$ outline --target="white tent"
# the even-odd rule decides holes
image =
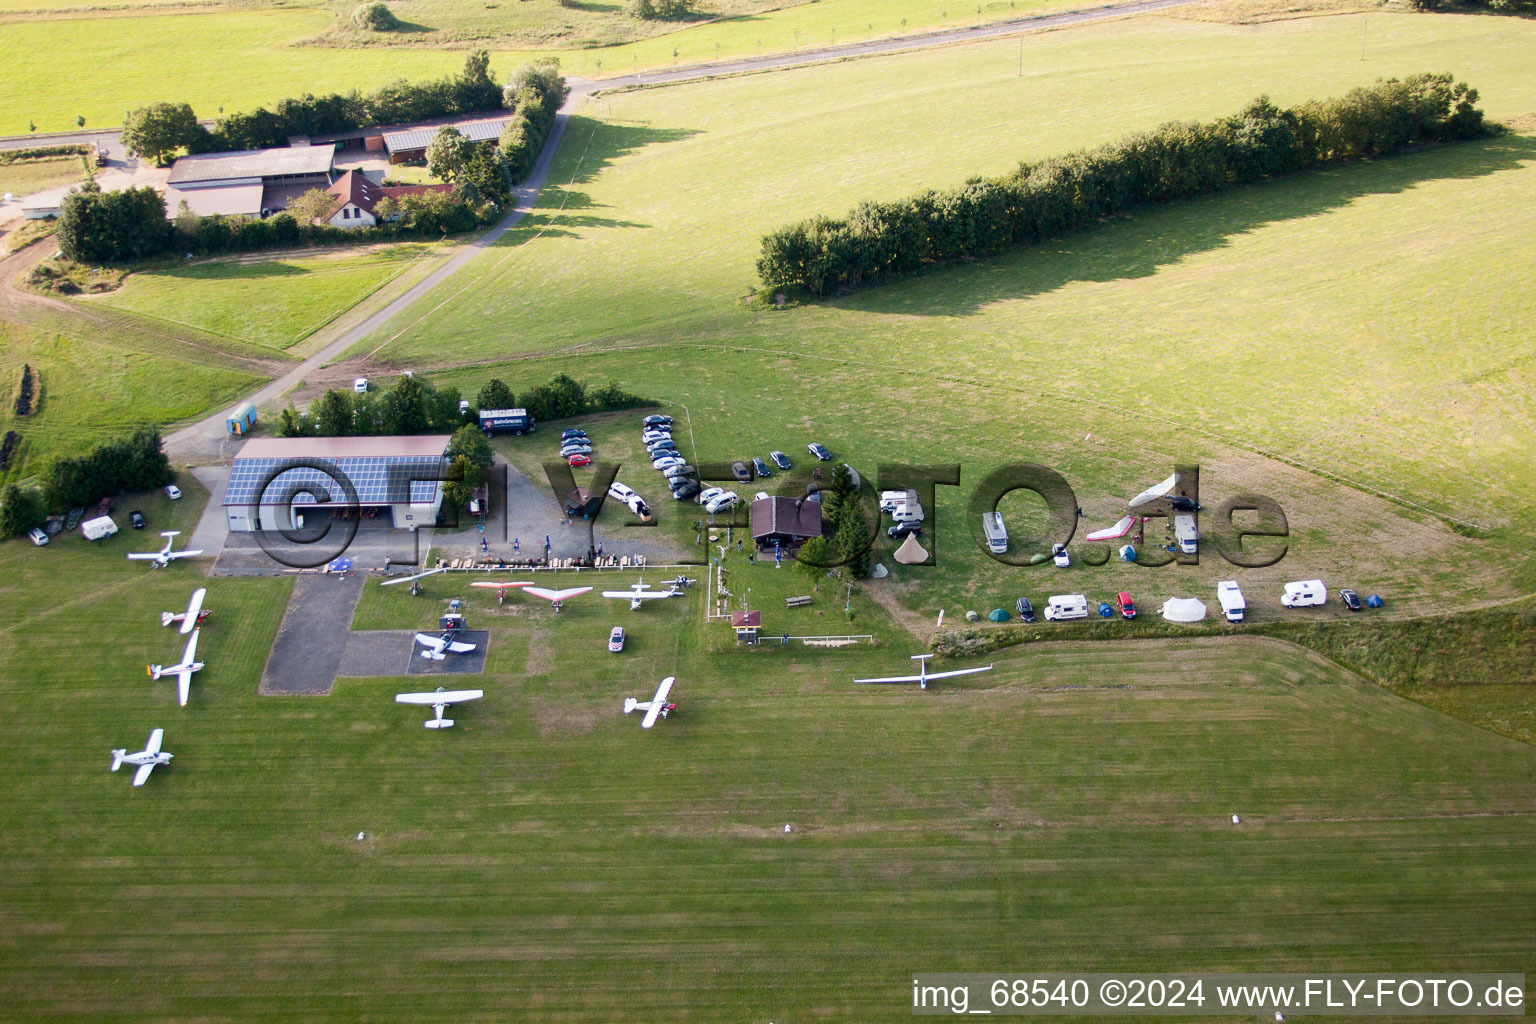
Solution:
[[[1188,623],[1198,622],[1205,619],[1207,611],[1206,607],[1199,599],[1169,598],[1162,607],[1162,614],[1165,619],[1175,622]]]
[[[918,542],[916,533],[909,533],[904,541],[894,554],[895,561],[905,565],[920,564],[928,559],[930,553]]]

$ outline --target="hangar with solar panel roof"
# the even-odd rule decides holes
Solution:
[[[249,441],[234,458],[222,503],[230,531],[291,530],[315,526],[314,518],[381,518],[396,529],[409,530],[435,525],[441,506],[449,435],[292,438],[260,438]]]

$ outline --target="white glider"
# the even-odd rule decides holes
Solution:
[[[651,701],[642,702],[632,698],[626,698],[624,702],[624,714],[637,710],[646,711],[641,728],[650,729],[658,718],[668,717],[670,713],[676,710],[676,703],[667,703],[667,697],[676,678],[669,675],[661,681]]]
[[[639,609],[646,600],[669,598],[682,595],[682,590],[675,585],[670,589],[665,591],[656,591],[649,589],[650,585],[643,582],[637,582],[627,591],[606,591],[601,593],[604,598],[629,600],[631,610]]]
[[[585,587],[569,588],[561,590],[552,590],[539,587],[530,586],[525,588],[523,592],[548,600],[553,604],[554,610],[558,613],[563,603],[570,598],[586,593],[592,590],[591,586]]]
[[[935,673],[928,673],[926,666],[928,660],[932,658],[932,654],[913,655],[911,659],[919,662],[919,673],[915,675],[859,679],[855,679],[854,683],[877,684],[884,684],[918,682],[921,689],[927,689],[928,681],[991,671],[992,665],[981,667],[946,671]]]
[[[446,571],[445,567],[428,570],[414,575],[389,579],[381,582],[381,586],[388,586],[402,583],[413,582],[425,577]]]
[[[180,663],[168,666],[154,665],[148,666],[148,675],[157,681],[166,675],[177,675],[179,690],[179,705],[184,706],[188,703],[191,675],[204,667],[203,663],[195,661],[196,649],[200,630],[194,629],[186,646]]]
[[[208,614],[202,607],[206,593],[206,588],[198,588],[192,595],[185,613],[161,612],[162,626],[168,627],[177,622],[181,623],[179,632],[184,635],[201,625]]]
[[[131,785],[135,787],[142,787],[156,765],[167,764],[174,755],[162,751],[163,729],[155,728],[149,735],[146,747],[143,751],[130,754],[124,749],[115,749],[111,752],[113,759],[111,771],[116,773],[124,763],[138,766]]]
[[[443,718],[443,711],[450,705],[479,699],[484,695],[481,689],[451,691],[447,691],[440,687],[435,692],[399,693],[395,696],[396,703],[433,706],[436,717],[423,723],[425,728],[434,730],[452,728],[455,720]]]
[[[1129,502],[1129,507],[1134,508],[1146,503],[1171,494],[1176,486],[1178,478],[1176,473],[1159,484],[1142,492]]]
[[[1114,526],[1085,534],[1086,541],[1099,541],[1119,538],[1128,535],[1135,523],[1136,517],[1128,515],[1121,518]]]
[[[445,660],[446,652],[459,653],[468,653],[476,650],[476,645],[472,643],[455,641],[439,636],[434,636],[423,633],[416,633],[415,639],[417,643],[424,645],[427,649],[420,652],[421,658],[437,661]]]
[[[174,543],[174,538],[179,535],[179,531],[165,531],[160,534],[167,540],[160,551],[149,553],[128,553],[126,557],[130,560],[141,560],[151,562],[153,568],[161,569],[167,567],[172,560],[193,557],[202,553],[202,549],[186,550],[176,552],[171,550]]]

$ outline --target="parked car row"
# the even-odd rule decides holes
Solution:
[[[697,496],[700,492],[697,470],[684,459],[672,437],[672,417],[663,415],[647,415],[642,421],[642,440],[654,469],[661,473],[676,501]]]
[[[565,459],[570,466],[577,467],[589,466],[592,461],[593,448],[585,429],[572,428],[561,432],[559,455]]]
[[[894,539],[904,538],[910,534],[921,535],[925,513],[915,489],[882,491],[879,496],[879,510],[891,516],[893,524],[887,531],[888,536]]]
[[[1085,595],[1051,595],[1043,614],[1047,622],[1089,618],[1092,606]],[[1321,580],[1287,582],[1281,602],[1286,608],[1319,606],[1326,603],[1327,589]],[[1225,619],[1230,622],[1242,622],[1246,614],[1246,602],[1237,582],[1228,580],[1217,583],[1217,600]],[[1117,594],[1113,602],[1105,602],[1099,606],[1100,614],[1108,616],[1118,612],[1123,619],[1134,619],[1138,613],[1131,595],[1123,590]],[[1339,590],[1339,599],[1349,611],[1362,611],[1363,603],[1355,591],[1347,588]],[[1024,623],[1034,622],[1035,611],[1028,598],[1022,597],[1016,601],[1016,611]],[[1379,607],[1382,601],[1373,596],[1370,603]]]

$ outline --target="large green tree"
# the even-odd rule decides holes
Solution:
[[[121,135],[124,144],[129,151],[160,166],[169,157],[181,149],[195,147],[206,132],[199,123],[190,105],[185,103],[157,103],[131,111],[126,118]]]
[[[344,436],[354,433],[353,405],[350,394],[336,389],[329,389],[317,400],[310,411],[310,417],[317,433],[323,436]]]
[[[426,154],[428,170],[431,175],[443,181],[452,182],[460,181],[473,153],[474,144],[456,128],[450,125],[439,129],[427,147]]]
[[[154,189],[145,187],[104,193],[96,184],[88,181],[63,199],[55,237],[60,251],[67,259],[93,265],[126,263],[161,254],[172,236],[172,226],[166,219],[164,201]]]
[[[44,515],[41,497],[34,488],[23,489],[15,483],[9,483],[0,494],[0,535],[9,537],[19,535],[41,523]]]
[[[513,408],[515,400],[513,392],[504,382],[497,378],[492,378],[483,385],[477,397],[477,407],[482,410],[496,410]]]
[[[384,421],[388,433],[405,435],[425,433],[432,429],[431,399],[428,393],[428,386],[414,377],[401,375],[389,390],[383,402]]]

